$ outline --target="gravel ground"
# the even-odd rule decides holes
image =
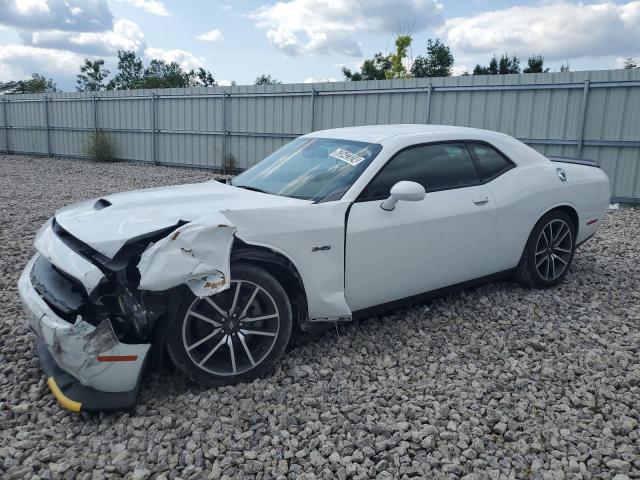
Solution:
[[[128,164],[104,164],[11,156],[0,158],[0,472],[1,478],[301,478],[448,478],[485,479],[640,478],[640,268],[640,210],[631,209],[612,210],[595,238],[580,248],[565,283],[551,290],[525,290],[511,282],[500,282],[334,330],[313,341],[302,342],[290,351],[271,377],[245,385],[207,390],[190,385],[169,368],[150,374],[144,381],[138,405],[131,414],[73,414],[59,407],[46,386],[20,306],[15,286],[21,269],[31,255],[33,234],[55,209],[76,200],[127,189],[208,179],[208,172]]]

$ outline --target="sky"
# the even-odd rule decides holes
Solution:
[[[429,0],[181,0],[0,0],[0,80],[27,78],[35,71],[53,78],[64,91],[75,90],[77,73],[84,58],[105,58],[108,70],[115,71],[118,49],[133,50],[147,62],[153,58],[176,61],[185,69],[203,67],[211,71],[219,84],[251,84],[259,74],[269,74],[285,83],[343,80],[342,67],[355,68],[377,52],[390,53],[396,33],[411,33],[414,39],[411,50],[412,58],[424,53],[427,38],[439,38],[449,45],[455,58],[454,75],[473,70],[476,63],[487,64],[493,55],[515,54],[524,61],[530,54],[541,54],[553,72],[568,62],[572,71],[621,68],[628,57],[640,58],[640,0],[594,2],[473,0],[465,1]]]

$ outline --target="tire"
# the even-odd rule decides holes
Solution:
[[[515,273],[516,280],[524,286],[544,288],[553,286],[561,282],[568,272],[574,255],[576,238],[575,227],[571,218],[565,213],[559,210],[555,210],[546,214],[537,222],[528,239],[522,256]]]
[[[284,353],[291,335],[292,323],[292,310],[287,294],[278,281],[269,273],[261,268],[246,264],[231,265],[231,288],[210,297],[199,298],[189,293],[185,294],[167,337],[167,351],[176,368],[193,381],[204,386],[221,386],[249,382],[267,374]]]

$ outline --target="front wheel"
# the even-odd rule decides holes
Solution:
[[[285,291],[275,278],[262,268],[246,264],[232,265],[230,288],[213,296],[201,298],[190,295],[184,299],[169,333],[166,346],[171,359],[178,369],[195,382],[207,386],[219,386],[251,381],[269,372],[284,352],[291,333],[292,323],[291,307]]]
[[[561,281],[567,273],[574,255],[575,245],[575,228],[572,220],[567,214],[561,211],[552,211],[541,218],[532,231],[526,245],[515,275],[517,280],[525,286],[548,287],[555,285]]]

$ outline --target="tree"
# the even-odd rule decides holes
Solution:
[[[141,59],[137,57],[135,51],[118,50],[118,60],[117,73],[111,81],[107,85],[107,89],[112,90],[121,90],[142,88],[144,72],[144,67]]]
[[[560,66],[560,72],[569,72],[571,71],[569,62],[567,60],[567,63]]]
[[[110,72],[104,68],[104,60],[100,58],[93,61],[85,58],[83,63],[80,67],[80,72],[77,76],[77,91],[101,91],[106,89],[106,85],[104,81]]]
[[[144,71],[141,88],[182,88],[191,86],[191,78],[189,72],[184,72],[177,62],[172,62],[168,63],[163,60],[153,59]]]
[[[481,64],[476,64],[472,73],[474,75],[489,75],[490,73],[488,67],[480,65]]]
[[[33,73],[30,79],[14,81],[0,82],[0,91],[9,94],[22,94],[58,92],[59,91],[55,82],[51,79],[37,73]]]
[[[473,75],[494,75],[498,74],[498,62],[494,54],[490,61],[489,66],[483,66],[477,63],[473,71]]]
[[[353,72],[349,69],[345,67],[341,68],[346,80],[351,81],[374,80],[381,80],[385,79],[385,71],[391,69],[392,64],[389,56],[383,56],[382,53],[375,54],[373,59],[368,59],[364,61],[360,68],[360,72]]]
[[[630,57],[625,60],[624,69],[635,69],[640,68],[640,64],[636,62],[633,58]]]
[[[191,70],[189,73],[190,78],[191,78],[190,82],[192,86],[212,87],[217,85],[212,73],[206,70],[202,66],[196,71]]]
[[[510,59],[505,53],[500,59],[498,65],[498,74],[517,74],[521,72],[520,67],[520,61],[515,54]]]
[[[473,75],[487,75],[510,74],[520,73],[520,61],[515,54],[510,58],[505,54],[498,60],[494,54],[488,66],[484,66],[477,64],[473,71]]]
[[[450,51],[449,47],[438,39],[434,41],[428,38],[427,45],[427,56],[418,56],[415,60],[411,68],[411,75],[414,77],[447,77],[452,75],[452,67],[454,63],[454,58]]]
[[[118,72],[107,85],[108,90],[117,90],[147,88],[182,88],[192,86],[201,86],[208,87],[217,85],[212,73],[201,67],[197,70],[184,71],[177,62],[169,62],[159,59],[153,59],[146,68],[140,58],[132,51],[118,51]]]
[[[278,85],[282,83],[282,82],[274,78],[269,74],[262,74],[257,77],[256,78],[254,82],[255,85]]]
[[[549,71],[549,68],[543,69],[544,65],[544,58],[539,54],[537,55],[532,55],[528,58],[527,65],[528,66],[523,69],[523,73],[545,73]]]
[[[496,58],[495,55],[494,55],[489,64],[488,70],[489,74],[493,75],[497,75],[499,73],[498,70],[498,63]]]
[[[407,78],[410,76],[404,64],[404,62],[408,55],[408,50],[412,42],[412,37],[409,35],[398,35],[395,41],[396,51],[388,57],[391,63],[391,67],[385,71],[385,79]]]

